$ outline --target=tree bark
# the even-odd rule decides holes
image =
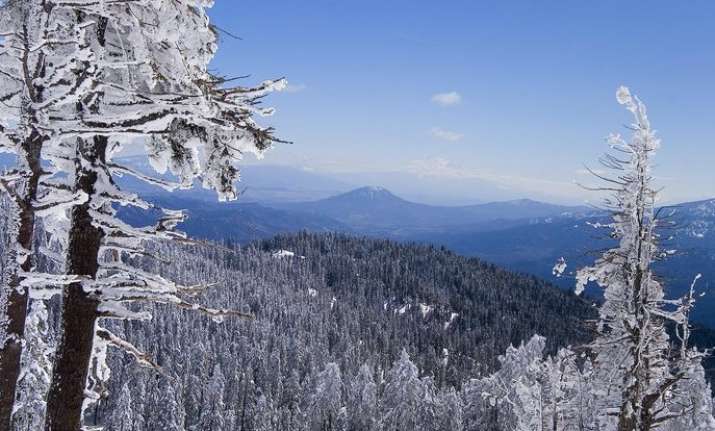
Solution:
[[[28,289],[21,286],[25,277],[17,271],[18,267],[13,267],[14,271],[7,285],[8,295],[6,310],[7,325],[6,336],[0,349],[0,430],[10,430],[18,380],[21,370],[22,345],[24,337],[29,299]],[[19,268],[21,272],[28,273],[32,268],[32,258],[31,253],[34,237],[35,215],[34,202],[37,196],[38,187],[42,174],[41,157],[42,147],[48,138],[36,130],[37,119],[35,109],[25,105],[21,108],[27,117],[27,126],[29,133],[21,145],[28,176],[25,181],[23,191],[14,197],[15,204],[19,206],[19,212],[17,245],[21,251],[27,253]],[[30,70],[33,66],[29,64],[30,43],[28,35],[27,18],[26,13],[23,30],[25,38],[22,64],[24,71],[25,89],[29,94],[29,98],[26,102],[42,102],[44,88],[30,85]],[[43,12],[50,15],[54,5],[43,1]],[[32,78],[44,77],[44,69],[35,69]]]
[[[47,406],[46,431],[79,431],[82,420],[82,406],[85,398],[84,394],[92,353],[99,302],[84,291],[82,283],[74,283],[67,286],[64,291],[62,313],[62,321],[63,333],[57,350]],[[79,141],[80,158],[84,163],[78,169],[75,188],[84,191],[91,198],[84,204],[73,208],[67,256],[67,274],[82,275],[94,279],[99,268],[98,259],[104,232],[93,225],[90,211],[98,177],[96,170],[104,167],[107,142],[107,137],[98,136],[91,141]]]
[[[20,287],[24,277],[15,271],[8,284],[8,299],[6,311],[6,316],[8,321],[5,339],[0,350],[0,429],[11,429],[12,416],[18,380],[21,369],[22,343],[24,338],[27,312],[29,300],[29,294],[26,288]],[[27,156],[27,161],[30,175],[26,182],[23,195],[17,203],[20,207],[19,214],[19,226],[17,242],[21,250],[26,250],[28,254],[20,266],[21,272],[29,272],[32,267],[32,258],[29,253],[31,249],[34,235],[35,213],[33,206],[36,195],[41,174],[40,153],[44,139],[35,132],[26,140],[23,146]]]

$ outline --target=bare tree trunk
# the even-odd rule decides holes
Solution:
[[[45,431],[79,431],[82,420],[82,408],[89,366],[91,359],[99,302],[88,295],[84,290],[81,283],[75,283],[65,287],[62,311],[62,323],[63,331],[56,355],[52,380],[48,397]],[[97,174],[91,167],[100,169],[105,163],[105,155],[108,138],[99,136],[90,141],[80,141],[79,146],[80,158],[92,167],[79,166],[75,188],[84,191],[91,198],[84,204],[73,208],[72,215],[72,225],[69,236],[69,248],[67,254],[67,274],[80,275],[95,278],[99,267],[98,260],[101,243],[104,235],[103,231],[93,225],[90,210],[97,180]]]
[[[24,337],[29,297],[27,289],[21,287],[24,276],[15,272],[8,284],[7,288],[9,292],[6,313],[8,322],[6,336],[0,351],[0,429],[10,430],[18,378],[21,370],[22,341]],[[19,226],[17,242],[21,250],[29,252],[32,248],[32,243],[34,234],[35,214],[33,206],[36,195],[41,174],[40,155],[43,139],[38,133],[32,133],[23,146],[26,153],[30,175],[25,184],[22,196],[16,196],[15,204],[20,206],[19,217]],[[28,254],[20,267],[21,272],[29,272],[32,267],[32,257]]]

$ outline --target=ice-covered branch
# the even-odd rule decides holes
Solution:
[[[150,355],[140,350],[131,343],[117,336],[107,329],[101,328],[96,329],[96,336],[112,346],[121,350],[131,355],[136,361],[141,366],[153,369],[163,375],[166,375],[165,371],[153,359]]]

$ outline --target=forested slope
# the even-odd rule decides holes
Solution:
[[[282,236],[236,250],[212,245],[191,246],[162,245],[160,251],[170,263],[153,268],[187,283],[216,283],[201,301],[254,313],[254,321],[227,319],[222,324],[198,314],[158,306],[152,323],[127,322],[114,326],[114,330],[151,353],[170,378],[160,376],[153,370],[139,369],[127,355],[111,355],[113,373],[107,398],[92,414],[98,422],[114,426],[131,398],[132,421],[144,421],[144,429],[178,429],[183,422],[191,429],[298,429],[311,423],[304,416],[310,414],[320,379],[332,376],[325,364],[334,362],[340,375],[339,406],[350,410],[351,383],[361,374],[370,374],[381,397],[388,370],[404,348],[433,388],[460,389],[468,380],[495,368],[497,355],[503,354],[510,343],[518,344],[537,333],[547,336],[547,350],[588,339],[590,335],[582,320],[595,315],[590,303],[536,279],[511,273],[475,259],[460,257],[444,249],[331,234]],[[215,420],[233,421],[231,426],[208,428],[210,410],[215,411]],[[220,401],[213,386],[220,385]],[[258,426],[267,420],[271,423],[265,428]]]

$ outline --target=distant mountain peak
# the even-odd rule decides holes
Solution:
[[[507,201],[505,201],[505,203],[513,205],[535,205],[533,204],[541,205],[545,205],[544,203],[530,199],[526,198],[521,198],[523,199],[518,199]]]
[[[391,192],[383,187],[375,186],[365,186],[343,194],[343,196],[347,196],[360,198],[374,200],[382,200],[386,199],[395,200],[399,200],[399,198]]]

